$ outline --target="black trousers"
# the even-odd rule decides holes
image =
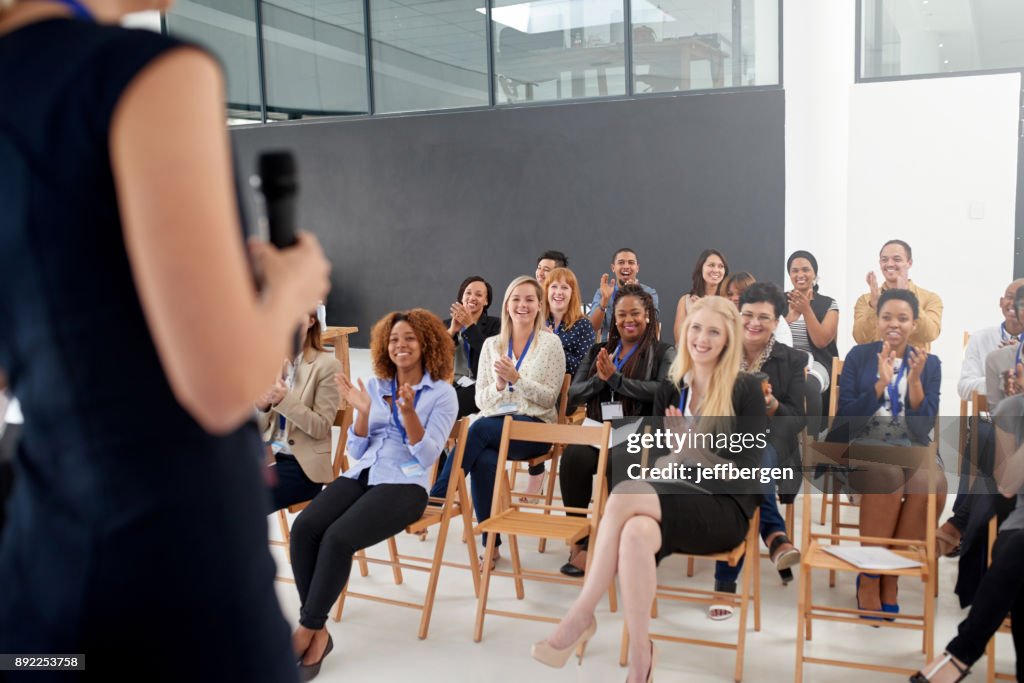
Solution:
[[[569,445],[564,450],[561,456],[559,466],[559,485],[564,504],[569,507],[587,508],[593,494],[593,477],[597,473],[598,459],[598,449],[590,446],[576,445]],[[610,456],[607,460],[606,479],[610,484],[612,469],[612,459]],[[568,513],[577,516],[584,516],[579,513]]]
[[[312,500],[323,488],[323,484],[311,481],[305,474],[294,455],[284,454],[276,454],[275,459],[275,464],[270,467],[277,482],[270,488],[270,513],[301,502]]]
[[[349,579],[354,552],[376,544],[398,533],[421,517],[427,506],[428,498],[426,490],[417,484],[384,484],[368,486],[368,469],[362,472],[359,480],[340,477],[324,489],[297,517],[291,531],[290,554],[294,577],[301,601],[300,624],[311,629],[323,629],[331,606],[337,599]]]
[[[6,503],[12,489],[14,476],[13,465],[13,460],[17,442],[22,428],[21,424],[6,424],[3,429],[3,434],[0,438],[0,534],[2,534],[6,516]]]
[[[987,644],[1009,612],[1012,622],[1012,633],[1016,655],[1016,680],[1024,680],[1024,661],[1021,657],[1024,644],[1024,530],[1009,530],[1000,532],[994,545],[992,563],[977,589],[970,611],[958,628],[958,634],[948,645],[946,650],[969,667],[983,656]]]

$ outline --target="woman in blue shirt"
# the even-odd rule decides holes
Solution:
[[[331,605],[336,601],[348,579],[354,552],[390,538],[421,517],[427,505],[430,469],[443,448],[457,417],[458,401],[450,381],[453,375],[453,349],[445,327],[437,317],[422,308],[388,314],[374,326],[370,340],[375,375],[365,387],[360,379],[356,386],[340,372],[336,376],[343,396],[356,410],[356,418],[348,433],[348,455],[355,461],[349,470],[318,494],[294,522],[291,538],[291,562],[301,602],[300,623],[293,636],[294,651],[301,657],[302,678],[307,681],[318,673],[323,658],[334,646],[324,625]]]
[[[927,445],[938,412],[941,375],[939,358],[911,345],[907,341],[917,326],[919,311],[918,300],[909,290],[891,289],[882,294],[877,304],[879,341],[856,346],[847,354],[840,380],[837,420],[829,440],[840,438],[856,443],[902,446]],[[860,506],[860,534],[869,537],[921,539],[925,537],[927,494],[927,472],[922,469],[878,465],[850,474],[850,483],[856,491],[863,493]],[[861,573],[857,580],[858,609],[899,613],[897,577]],[[944,508],[946,480],[939,476],[937,481],[938,509]]]

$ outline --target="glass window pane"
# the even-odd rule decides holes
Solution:
[[[495,56],[495,82],[496,102],[503,103],[570,99],[625,94],[625,55],[623,37],[623,0],[537,0],[529,3],[512,0],[495,0],[492,12]]]
[[[170,35],[195,42],[209,49],[222,63],[226,73],[229,122],[243,123],[261,120],[255,13],[254,0],[178,0],[166,16],[167,30]]]
[[[319,116],[362,114],[368,111],[363,10],[361,0],[274,0],[274,5],[264,1],[262,5],[268,114],[271,119],[292,119]]]
[[[371,0],[371,28],[375,107],[376,112],[390,112],[440,109],[454,107],[488,105],[488,91],[486,43],[486,14],[477,8],[484,8],[484,0]]]
[[[862,0],[860,76],[866,78],[946,73],[1024,67],[1024,1],[1012,0]]]
[[[771,85],[779,84],[779,0],[630,0],[633,44],[634,90],[637,94],[709,89],[714,88]]]

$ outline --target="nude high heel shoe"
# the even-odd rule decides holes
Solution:
[[[562,668],[575,649],[579,648],[579,663],[581,664],[586,645],[596,632],[596,619],[592,618],[591,623],[574,642],[564,649],[557,649],[553,647],[545,640],[534,643],[531,649],[531,654],[534,659],[548,666],[555,668]]]

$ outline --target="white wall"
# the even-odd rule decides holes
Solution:
[[[844,355],[851,335],[843,328],[847,314],[852,315],[852,301],[845,298],[847,263],[844,248],[847,218],[849,98],[854,76],[855,4],[853,0],[787,0],[784,5],[784,84],[786,98],[786,254],[801,248],[811,251],[818,260],[821,292],[838,299],[841,309],[840,350]],[[783,262],[779,267],[778,281],[790,286]]]
[[[889,238],[905,239],[915,249],[911,278],[923,287],[938,292],[944,301],[943,333],[931,350],[943,360],[943,414],[957,414],[956,380],[959,373],[963,332],[1001,322],[998,299],[1013,276],[1018,112],[1021,82],[1019,73],[982,76],[928,79],[856,85],[850,97],[848,220],[845,249],[848,270],[845,295],[848,302],[867,289],[863,278],[871,266],[877,271],[878,247]]]

